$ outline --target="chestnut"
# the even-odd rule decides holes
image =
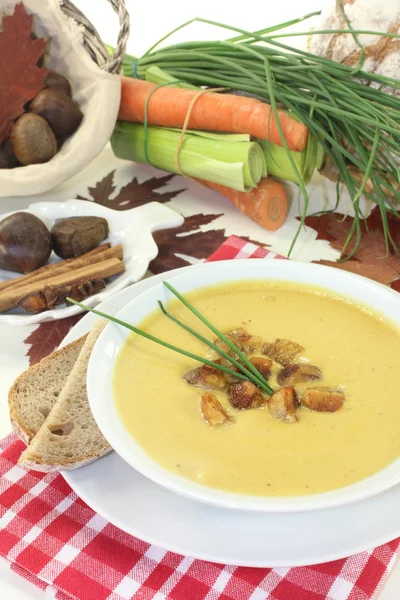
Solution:
[[[44,223],[36,216],[26,212],[17,212],[7,217],[0,222],[0,268],[11,271],[22,273],[29,273],[44,265],[48,260],[52,251],[52,245],[50,232]]]
[[[10,138],[14,154],[20,163],[24,165],[38,164],[47,162],[57,154],[57,142],[54,133],[46,120],[39,116],[31,113],[25,113],[17,120],[12,129]]]
[[[62,75],[54,71],[50,70],[44,81],[46,88],[56,89],[70,97],[72,96],[72,91],[70,83],[68,79]]]
[[[8,139],[4,144],[0,146],[0,169],[10,169],[14,168],[18,165],[18,161],[14,155],[10,139]]]
[[[39,93],[30,104],[29,111],[46,119],[55,134],[56,138],[63,141],[75,132],[78,128],[83,118],[83,114],[78,104],[64,93],[54,88],[47,88]]]

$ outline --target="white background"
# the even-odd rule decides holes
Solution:
[[[258,29],[291,19],[322,8],[327,4],[329,0],[304,0],[300,3],[296,0],[281,0],[270,2],[263,0],[247,0],[244,6],[241,2],[230,2],[219,0],[204,0],[197,6],[192,1],[176,0],[147,0],[143,2],[125,0],[131,16],[131,34],[127,51],[139,57],[152,44],[169,31],[180,24],[196,16],[214,20],[251,30]],[[118,33],[118,20],[106,0],[75,0],[75,4],[81,9],[97,28],[103,40],[111,44],[115,43]],[[0,600],[44,600],[45,594],[9,570],[4,564],[0,562]],[[398,564],[390,576],[379,596],[379,600],[398,600],[400,596],[400,564]],[[183,34],[174,38],[176,42],[189,36],[193,39],[205,39],[215,37],[216,30],[206,25],[194,24]],[[10,430],[7,407],[4,401],[0,406],[0,436],[6,435]],[[307,29],[307,24],[302,24],[301,30]],[[48,2],[56,0],[42,0]]]

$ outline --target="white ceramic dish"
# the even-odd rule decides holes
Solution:
[[[222,507],[254,511],[280,512],[291,511],[304,511],[337,506],[361,500],[377,494],[392,487],[400,482],[400,458],[379,472],[352,485],[324,493],[294,497],[260,497],[230,493],[204,486],[165,469],[147,455],[126,429],[119,416],[113,398],[112,381],[116,358],[130,331],[111,322],[101,335],[91,356],[88,371],[88,394],[93,415],[105,437],[120,456],[138,471],[163,487],[193,499]],[[235,260],[204,264],[196,269],[174,277],[170,281],[179,292],[183,293],[229,281],[262,280],[280,280],[320,286],[338,295],[348,297],[359,303],[367,304],[373,309],[383,314],[400,328],[400,301],[398,293],[367,279],[329,267],[288,261]],[[158,308],[157,301],[161,300],[165,305],[173,296],[161,282],[133,300],[118,313],[118,318],[137,326],[145,317]]]
[[[74,490],[88,505],[105,519],[132,535],[170,551],[218,563],[256,567],[291,567],[321,563],[346,557],[382,544],[400,536],[400,485],[369,499],[340,507],[304,513],[252,513],[241,511],[230,511],[193,501],[171,492],[154,483],[130,467],[117,453],[113,452],[92,464],[77,470],[63,473],[64,478]],[[114,315],[139,294],[160,282],[174,277],[177,272],[172,271],[139,282],[102,303],[101,309]],[[62,345],[66,345],[89,331],[96,317],[90,314],[84,316],[65,338]],[[196,272],[198,265],[179,269],[179,273]]]
[[[95,306],[118,291],[142,278],[146,272],[149,264],[158,254],[158,249],[151,232],[180,226],[183,222],[183,216],[162,204],[154,202],[126,211],[117,211],[92,202],[80,200],[70,200],[63,202],[40,202],[32,204],[22,212],[28,212],[37,216],[50,228],[57,219],[73,216],[99,216],[108,220],[110,231],[108,241],[115,245],[121,243],[124,251],[125,272],[111,279],[103,291],[86,299],[85,303],[91,307]],[[34,315],[30,315],[19,309],[15,309],[4,314],[0,314],[0,321],[12,325],[26,325],[60,319],[78,314],[83,311],[77,306],[63,304],[55,309]],[[0,281],[8,280],[18,276],[8,271],[0,270]],[[53,253],[50,262],[55,262],[59,260]],[[3,219],[14,213],[8,213],[0,217]]]

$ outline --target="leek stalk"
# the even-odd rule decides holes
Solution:
[[[261,178],[267,175],[266,161],[262,147],[259,143],[251,141],[249,136],[197,132],[192,130],[185,133],[179,154],[179,166],[183,174],[191,178],[197,178],[227,186],[240,191],[248,191],[257,186]],[[150,162],[155,167],[174,173],[179,174],[176,162],[176,153],[182,133],[178,130],[151,126],[122,121],[118,121],[111,138],[111,143],[114,154],[119,158],[142,163]]]

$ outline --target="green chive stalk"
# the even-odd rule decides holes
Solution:
[[[231,363],[239,371],[235,370],[176,346],[157,337],[118,318],[93,308],[67,297],[67,301],[83,309],[129,330],[136,334],[160,345],[168,349],[216,369],[239,379],[252,382],[268,395],[272,395],[274,391],[260,373],[241,351],[225,336],[203,316],[182,296],[171,286],[167,282],[163,282],[168,289],[207,326],[214,332],[221,341],[225,342],[234,353],[235,356],[231,356],[221,348],[188,326],[171,315],[159,301],[159,305],[164,315],[173,320],[180,326],[191,333],[195,337],[217,352]],[[236,355],[242,362],[241,364],[235,357]]]
[[[158,301],[159,305],[164,315],[197,338],[221,356],[232,363],[237,368],[246,375],[251,378],[256,376],[259,381],[258,385],[263,385],[269,387],[269,393],[272,394],[273,392],[272,388],[267,384],[265,379],[259,371],[251,372],[242,364],[226,352],[219,346],[211,342],[206,338],[189,326],[166,310],[166,309],[161,301]],[[248,363],[254,370],[254,367],[249,360],[245,356],[245,363]],[[204,316],[200,319],[205,323],[206,323]]]
[[[186,299],[170,284],[166,281],[163,281],[164,286],[191,312],[205,325],[227,346],[231,349],[233,353],[239,357],[239,358],[258,380],[264,381],[259,372],[249,360],[246,355],[237,348],[228,337],[223,334]],[[272,389],[268,386],[270,393],[273,393]]]

